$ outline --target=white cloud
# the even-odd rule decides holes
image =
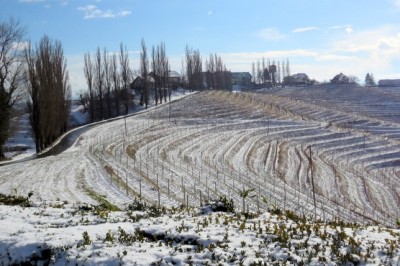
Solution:
[[[213,14],[213,11],[209,10],[211,11],[208,11],[207,15],[208,13],[208,17],[209,16]]]
[[[19,2],[24,3],[28,3],[43,2],[47,0],[45,0],[19,0]]]
[[[353,32],[353,28],[351,27],[346,27],[345,29],[346,33],[351,34]]]
[[[15,42],[13,43],[12,44],[12,49],[20,51],[22,51],[27,48],[29,47],[29,43],[27,42]]]
[[[131,14],[131,11],[126,10],[118,11],[120,12],[115,12],[111,10],[102,10],[98,8],[94,5],[89,5],[82,7],[78,7],[78,10],[84,12],[84,19],[106,18],[113,18],[127,16]]]
[[[396,68],[395,61],[400,59],[400,27],[390,26],[383,26],[383,27],[361,31],[347,35],[333,43],[331,47],[325,53],[318,56],[316,61],[322,64],[329,62],[331,68],[335,69],[337,72],[341,72],[352,75],[356,75],[362,80],[366,73],[374,72],[376,79],[384,78],[389,76],[394,77],[400,70]]]
[[[349,62],[353,61],[357,59],[357,57],[353,56],[344,55],[329,53],[327,54],[319,54],[316,58],[317,61],[331,61],[336,62],[343,61],[341,62],[345,61]]]
[[[335,25],[337,26],[332,26],[328,28],[330,29],[344,29],[348,27],[351,27],[351,25]]]
[[[377,54],[395,55],[400,56],[400,28],[392,26],[382,26],[384,27],[364,31],[358,32],[347,37],[334,43],[334,49],[337,51],[342,51],[355,53],[360,52],[366,52],[372,54]]]
[[[400,10],[400,0],[393,0],[393,4],[394,4],[396,8]]]
[[[257,36],[262,39],[268,41],[277,41],[282,39],[286,36],[284,34],[280,33],[277,29],[273,28],[265,28],[258,31]]]
[[[298,33],[317,30],[320,28],[316,27],[304,27],[302,28],[297,28],[292,31],[294,33]]]
[[[352,32],[354,31],[351,25],[339,25],[335,26],[329,27],[329,29],[338,30],[343,30],[348,34],[354,33]]]

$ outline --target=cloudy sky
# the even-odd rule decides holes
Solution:
[[[27,27],[30,40],[37,43],[44,34],[61,41],[67,58],[71,84],[75,92],[86,87],[82,69],[83,54],[88,51],[93,52],[98,46],[111,51],[117,51],[120,43],[124,43],[130,52],[130,58],[133,69],[138,67],[140,42],[143,37],[148,47],[165,42],[172,69],[181,72],[181,60],[186,45],[199,49],[204,58],[210,53],[217,53],[221,55],[228,69],[232,71],[251,71],[251,63],[263,57],[278,60],[290,60],[292,73],[305,72],[311,77],[321,81],[328,80],[341,71],[348,75],[357,75],[362,82],[367,72],[373,73],[376,79],[389,78],[400,78],[400,0],[209,0],[1,0],[0,19],[5,21],[10,17],[14,17]]]

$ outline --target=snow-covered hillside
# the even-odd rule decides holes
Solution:
[[[39,210],[29,209],[20,210],[16,207],[2,207],[3,212],[21,211],[21,216],[30,217],[30,212],[53,212],[45,206],[67,202],[58,215],[65,216],[83,204],[99,204],[103,199],[125,210],[136,197],[149,205],[171,208],[183,206],[198,207],[211,198],[217,198],[224,195],[233,201],[237,211],[250,211],[263,213],[270,210],[292,211],[298,215],[314,219],[332,221],[337,219],[353,223],[395,227],[400,216],[400,209],[398,168],[400,161],[400,125],[384,103],[400,100],[400,93],[394,90],[364,91],[359,88],[330,88],[313,88],[312,98],[307,88],[288,88],[259,94],[213,91],[190,95],[181,100],[119,120],[101,124],[83,134],[70,149],[59,155],[0,167],[0,194],[30,197],[30,201],[40,206]],[[363,261],[376,264],[381,257],[385,261],[397,259],[398,247],[398,232],[385,229],[385,234],[373,238],[385,244],[385,256],[375,245],[367,250],[375,250],[377,261],[356,255]],[[290,251],[289,247],[268,246],[277,239],[268,240],[259,233],[257,238],[267,242],[262,258],[270,262],[269,253],[278,254]],[[346,235],[353,234],[356,242],[382,230],[375,226],[349,230]],[[98,239],[99,243],[110,229],[116,235],[119,226],[103,227]],[[93,241],[96,229],[91,233],[86,227],[67,243],[76,243],[86,229]],[[174,215],[167,215],[155,224],[174,223]],[[262,223],[270,214],[266,213],[256,218],[255,224]],[[119,216],[116,221],[121,222],[126,218],[127,212],[110,214]],[[233,249],[226,253],[227,258],[240,249],[233,244]],[[192,219],[181,213],[177,223]],[[95,262],[93,253],[87,252],[86,260]],[[194,221],[188,232],[197,234]],[[150,250],[149,246],[164,245],[157,242],[145,246],[144,250]],[[343,101],[324,96],[329,92]],[[398,105],[392,104],[392,112],[400,111]],[[325,260],[340,263],[339,257]],[[186,253],[181,257],[181,263],[190,256]],[[21,218],[20,223],[30,223],[29,219]],[[104,247],[93,242],[91,248]],[[304,263],[318,262],[301,258]],[[224,225],[223,230],[233,231],[229,226]],[[394,238],[384,241],[392,232]],[[250,236],[245,242],[256,242]],[[7,218],[0,223],[12,223]],[[155,221],[146,219],[148,226]],[[396,248],[387,253],[392,244]],[[258,246],[253,246],[251,250],[258,251]],[[44,220],[44,224],[57,223]],[[319,248],[330,243],[324,241]],[[283,260],[293,257],[286,254]],[[380,99],[378,105],[372,98]],[[278,229],[280,223],[274,216]],[[241,237],[238,230],[235,239]],[[162,258],[154,254],[153,259]],[[256,261],[252,254],[251,261]],[[293,228],[289,223],[286,227]]]

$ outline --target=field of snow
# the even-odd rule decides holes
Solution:
[[[399,182],[398,173],[400,162],[400,125],[396,114],[400,112],[400,93],[393,89],[363,88],[334,88],[317,87],[313,88],[287,88],[276,90],[266,90],[258,94],[215,91],[193,94],[173,103],[163,105],[127,118],[99,125],[83,134],[70,149],[59,155],[0,167],[0,193],[7,195],[31,196],[30,200],[40,206],[63,202],[77,206],[84,204],[98,204],[100,197],[124,209],[136,198],[149,205],[169,207],[200,206],[210,199],[224,195],[233,200],[237,211],[247,211],[264,212],[270,209],[290,210],[299,215],[321,220],[335,220],[395,227],[400,214]],[[10,213],[9,207],[1,211]]]

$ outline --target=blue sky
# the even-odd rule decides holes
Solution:
[[[125,44],[130,52],[130,60],[133,68],[138,68],[140,40],[144,38],[149,49],[164,40],[172,69],[181,72],[181,60],[186,45],[199,49],[204,58],[210,53],[217,53],[221,55],[228,69],[232,71],[251,71],[251,63],[263,57],[278,60],[290,59],[292,73],[305,72],[312,78],[322,81],[330,79],[339,72],[357,76],[363,82],[366,72],[372,72],[376,79],[389,78],[400,78],[400,0],[256,0],[250,1],[236,0],[68,0],[0,0],[1,4],[0,15],[1,21],[13,17],[20,20],[22,24],[27,26],[29,37],[33,42],[38,42],[44,34],[61,41],[67,58],[71,84],[75,92],[86,87],[82,69],[84,52],[93,51],[98,47],[106,48],[110,51],[117,51],[121,42]]]

